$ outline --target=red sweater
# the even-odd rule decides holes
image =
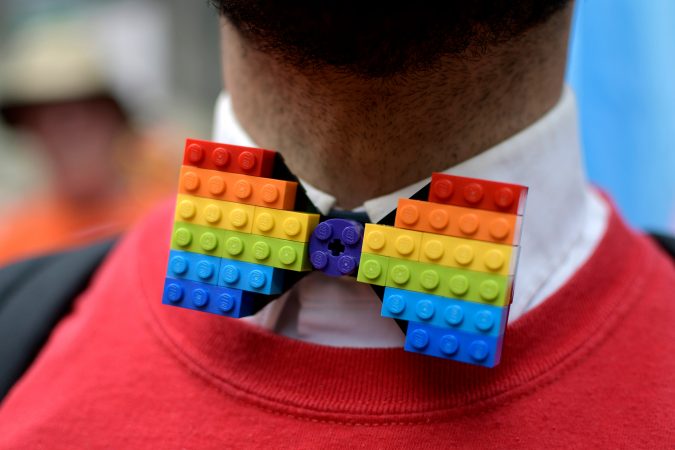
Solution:
[[[68,448],[341,447],[534,447],[538,448],[579,447],[667,447],[675,445],[675,271],[671,262],[646,238],[630,231],[614,213],[607,232],[593,256],[564,287],[508,328],[501,366],[490,370],[407,353],[400,349],[354,349],[319,346],[289,339],[234,320],[160,305],[172,217],[168,205],[127,236],[100,270],[89,290],[78,300],[74,312],[61,323],[32,367],[0,408],[0,448]]]

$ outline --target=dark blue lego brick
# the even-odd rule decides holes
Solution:
[[[488,336],[436,327],[432,325],[409,322],[404,348],[408,351],[442,358],[491,368],[500,363],[503,335],[497,336]]]
[[[221,257],[209,256],[191,252],[175,250],[171,250],[167,270],[167,275],[169,278],[182,279],[208,284],[217,285],[221,261]]]
[[[459,330],[484,335],[498,336],[504,333],[508,316],[509,307],[500,307],[465,301],[388,287],[384,291],[384,296],[381,313],[382,316],[391,318],[430,324],[438,327]]]
[[[255,312],[257,300],[255,296],[258,294],[186,280],[166,278],[164,288],[162,303],[164,304],[236,318],[248,316]]]
[[[269,295],[283,293],[283,288],[284,270],[272,267],[222,258],[220,268],[220,274],[217,285],[221,286]]]
[[[309,249],[310,261],[315,270],[319,270],[328,275],[337,277],[356,274],[361,257],[361,251],[363,235],[363,227],[360,223],[350,220],[335,218],[321,222],[313,231],[309,241]]]

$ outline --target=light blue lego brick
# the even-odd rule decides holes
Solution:
[[[495,337],[436,327],[432,325],[409,322],[404,348],[408,351],[491,368],[499,364],[503,340],[503,335]]]
[[[283,282],[284,270],[273,267],[222,258],[220,268],[220,274],[218,280],[218,285],[236,289],[270,295],[283,292]]]
[[[185,251],[171,250],[167,270],[167,277],[171,278],[188,280],[208,284],[217,285],[221,262],[221,258],[215,256],[211,256]]]
[[[509,307],[500,307],[465,301],[411,291],[387,287],[384,291],[384,296],[381,313],[382,316],[391,318],[430,324],[439,327],[460,330],[475,334],[497,336],[503,334],[507,323]]]
[[[248,316],[254,313],[255,294],[239,290],[222,287],[181,279],[166,278],[164,288],[162,303],[168,305],[176,306],[198,311],[206,312],[223,316],[238,318]]]

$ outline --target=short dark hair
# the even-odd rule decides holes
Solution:
[[[435,2],[411,1],[404,2],[372,0],[358,2],[353,0],[211,0],[218,9],[243,36],[262,51],[271,52],[297,65],[330,65],[365,76],[386,76],[429,66],[445,55],[462,55],[468,48],[481,49],[513,38],[534,26],[541,23],[568,4],[570,0],[450,0]]]

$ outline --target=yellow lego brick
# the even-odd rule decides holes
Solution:
[[[428,233],[422,233],[420,256],[419,261],[449,267],[454,267],[471,270],[506,275],[510,275],[514,273],[518,247],[480,241]]]
[[[255,207],[250,205],[229,202],[180,194],[177,197],[177,201],[175,213],[175,221],[188,223],[244,233],[251,233]]]
[[[367,253],[415,261],[419,260],[420,252],[420,246],[423,233],[409,230],[396,228],[388,226],[372,224],[366,224],[364,234],[362,249],[362,253]]]
[[[319,214],[314,214],[261,207],[256,207],[254,212],[253,223],[251,234],[301,242],[308,242],[312,232],[319,222]]]

